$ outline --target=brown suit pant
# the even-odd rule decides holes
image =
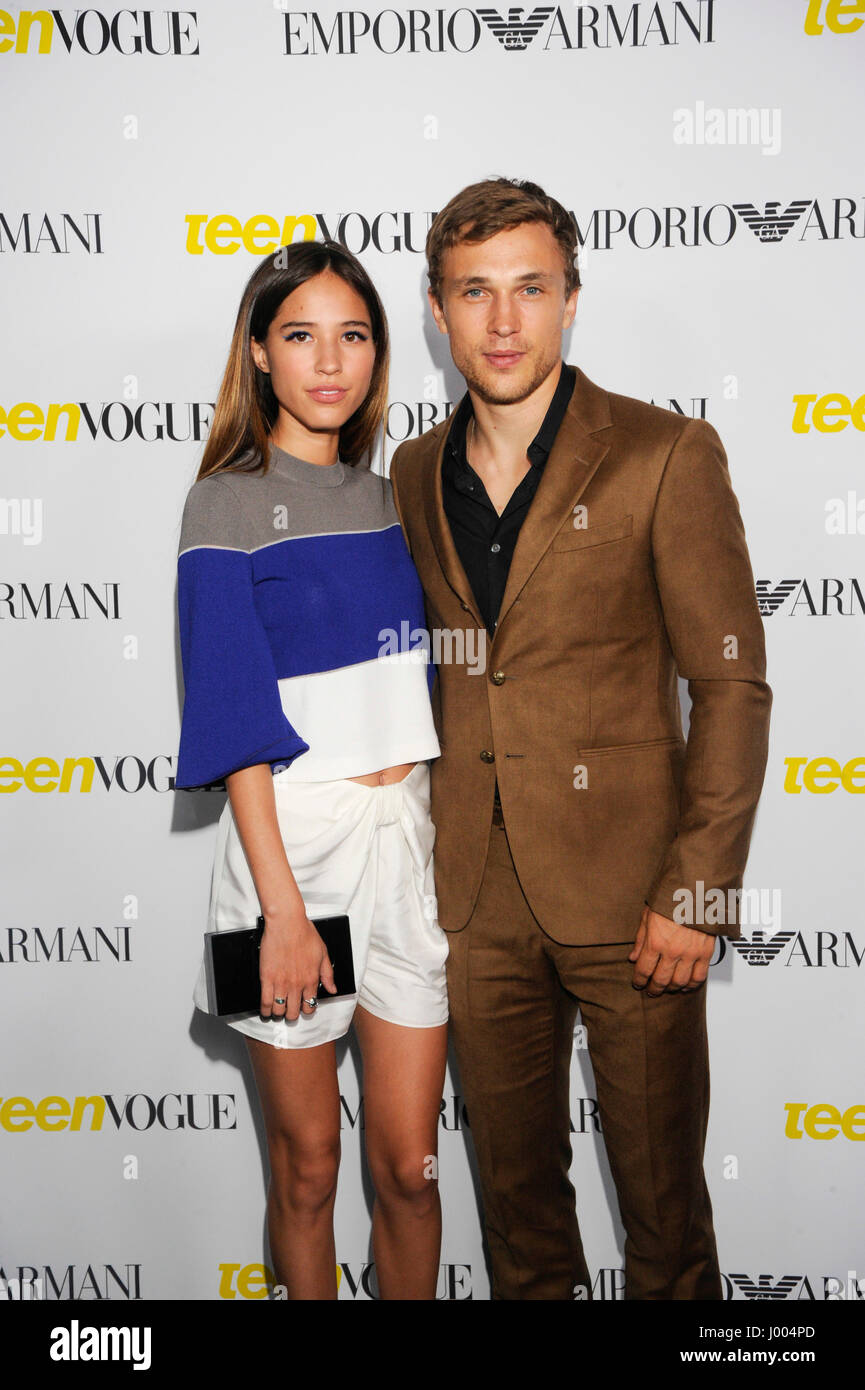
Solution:
[[[503,825],[493,824],[482,887],[472,916],[464,931],[449,934],[448,984],[452,1030],[480,1175],[494,1299],[573,1299],[578,1284],[591,1296],[591,1281],[583,1252],[569,1170],[571,1163],[569,1077],[576,1011],[580,1007],[596,1082],[599,1115],[625,1233],[625,1298],[630,1299],[720,1299],[722,1295],[710,1200],[702,1166],[710,1096],[704,988],[652,997],[632,987],[631,942],[586,946],[559,945],[542,931],[520,888]]]

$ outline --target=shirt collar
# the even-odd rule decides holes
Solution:
[[[537,470],[542,470],[550,453],[573,391],[576,375],[574,368],[562,361],[558,384],[539,430],[526,450],[529,461]],[[455,413],[448,437],[448,449],[460,467],[468,467],[466,452],[466,440],[469,423],[474,413],[470,394],[466,392]]]
[[[297,482],[323,488],[341,486],[345,479],[346,464],[340,460],[330,464],[316,464],[290,454],[271,441],[270,466],[273,471],[281,476]]]

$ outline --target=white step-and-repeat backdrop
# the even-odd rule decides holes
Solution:
[[[0,345],[3,924],[0,939],[3,1037],[0,1125],[4,1179],[0,1294],[58,1299],[255,1299],[269,1296],[264,1214],[267,1161],[243,1039],[192,1008],[221,793],[173,791],[181,694],[175,608],[175,565],[181,505],[197,469],[242,287],[257,258],[292,238],[335,236],[360,255],[383,294],[394,339],[388,450],[448,415],[463,390],[425,306],[424,238],[432,216],[463,184],[497,173],[539,181],[572,211],[581,235],[584,288],[566,356],[602,386],[712,421],[726,445],[764,612],[774,707],[770,758],[749,861],[746,936],[715,959],[709,987],[714,1100],[706,1156],[727,1298],[865,1296],[861,1171],[865,1154],[865,1082],[862,1069],[865,547],[865,378],[860,343],[865,204],[860,158],[865,4],[835,0],[662,0],[658,3],[385,6],[293,8],[203,0],[193,9],[0,9],[4,165],[0,241],[4,333]],[[581,1029],[576,1030],[573,1075],[573,1173],[596,1298],[622,1297],[622,1237]],[[439,1298],[489,1297],[465,1114],[453,1068],[442,1100],[440,1170],[445,1219]],[[349,1045],[340,1062],[344,1143],[336,1222],[341,1299],[376,1297],[362,1159],[363,1112],[356,1053]]]

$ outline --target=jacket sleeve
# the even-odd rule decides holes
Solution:
[[[189,492],[184,509],[177,566],[179,632],[185,692],[175,786],[179,788],[199,787],[215,782],[244,767],[268,762],[274,772],[310,747],[283,713],[272,651],[254,601],[252,559],[244,543],[244,521],[240,503],[229,482],[216,476],[197,481]]]
[[[725,452],[715,429],[705,421],[689,420],[671,450],[660,482],[652,525],[653,560],[666,631],[680,677],[687,679],[692,705],[681,789],[678,831],[662,862],[646,899],[648,906],[673,921],[675,907],[689,899],[673,895],[688,889],[692,903],[702,902],[710,890],[740,889],[767,760],[771,691],[766,681],[765,639],[740,511],[731,485]],[[738,901],[733,922],[729,911],[720,926],[698,921],[686,923],[713,934],[739,936]]]

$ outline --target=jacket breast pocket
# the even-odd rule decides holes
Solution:
[[[579,528],[570,525],[557,533],[552,542],[551,549],[556,552],[581,550],[626,539],[633,535],[633,515],[629,514],[619,519]]]

